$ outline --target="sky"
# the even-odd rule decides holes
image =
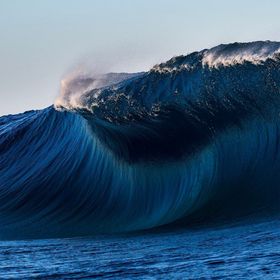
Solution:
[[[166,0],[20,0],[0,0],[0,115],[22,112],[27,110],[44,108],[52,104],[59,93],[61,79],[78,68],[84,67],[95,73],[114,72],[133,72],[147,70],[155,64],[166,60],[176,55],[185,54],[224,43],[263,40],[280,41],[280,21],[279,16],[280,0]]]

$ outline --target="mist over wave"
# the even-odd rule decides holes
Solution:
[[[164,63],[154,66],[150,71],[132,74],[124,73],[111,73],[94,76],[86,74],[73,75],[62,81],[61,93],[54,105],[43,110],[1,117],[0,124],[0,238],[44,237],[85,235],[102,232],[110,233],[148,229],[177,222],[184,223],[216,217],[241,216],[249,213],[255,215],[265,210],[278,212],[280,184],[279,172],[280,164],[279,124],[280,112],[280,42],[235,43],[176,57]]]

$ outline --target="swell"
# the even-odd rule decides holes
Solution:
[[[33,114],[37,115],[33,122],[27,123],[24,129],[30,132],[22,138],[20,137],[11,144],[12,150],[6,148],[1,157],[1,190],[0,194],[1,204],[0,210],[1,234],[2,238],[8,238],[30,236],[46,236],[61,235],[65,236],[107,231],[111,232],[147,228],[160,224],[172,219],[172,213],[178,211],[177,201],[184,199],[184,193],[191,191],[184,188],[185,178],[180,175],[182,167],[169,165],[160,167],[150,166],[143,164],[132,166],[118,160],[109,152],[102,145],[89,129],[88,123],[80,116],[65,112],[61,113],[51,108]],[[171,181],[175,188],[171,191],[165,178],[161,178],[162,172],[171,174],[166,178]],[[15,123],[13,133],[19,136],[22,127]]]
[[[185,151],[185,156],[172,155],[172,161],[167,154],[162,155],[160,147],[156,153],[143,149],[144,157],[137,156],[139,146],[127,146],[127,142],[132,143],[137,134],[147,142],[161,145],[163,117],[160,121],[158,131],[153,122],[153,127],[161,137],[149,138],[151,134],[138,130],[130,131],[126,128],[119,129],[123,135],[128,130],[125,141],[119,137],[119,130],[108,128],[104,129],[98,120],[85,120],[82,116],[67,112],[57,112],[52,107],[42,111],[27,113],[12,123],[13,136],[11,141],[10,132],[1,135],[1,139],[9,139],[11,145],[1,149],[0,221],[2,238],[44,237],[81,235],[102,232],[119,232],[151,228],[170,223],[197,213],[203,217],[213,210],[211,204],[219,202],[219,209],[215,209],[215,214],[223,212],[229,203],[239,211],[240,207],[248,208],[258,200],[264,208],[278,203],[279,133],[278,118],[274,120],[273,115],[255,113],[239,115],[238,121],[221,125],[212,131],[197,135],[197,139],[192,138],[188,144],[192,144],[195,149]],[[188,134],[193,135],[193,128],[187,125],[175,132],[177,137]],[[173,123],[181,119],[183,113],[176,115],[180,119],[171,119]],[[178,143],[169,142],[170,146],[177,148]],[[106,136],[116,146],[106,143]],[[209,121],[209,115],[200,113]],[[241,205],[242,196],[247,201]],[[138,150],[133,154],[129,149]],[[144,126],[145,122],[139,121]],[[200,119],[208,127],[209,123],[205,123]]]

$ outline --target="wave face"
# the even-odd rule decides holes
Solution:
[[[280,126],[280,42],[255,42],[254,43],[221,45],[212,49],[173,58],[165,63],[155,66],[148,72],[129,75],[121,74],[109,74],[102,77],[102,82],[79,76],[68,83],[55,105],[40,111],[31,111],[17,115],[0,117],[0,238],[11,238],[69,236],[142,230],[169,224],[179,220],[184,222],[207,217],[211,214],[215,217],[248,212],[255,214],[266,208],[277,208],[280,197],[280,144],[279,140]]]

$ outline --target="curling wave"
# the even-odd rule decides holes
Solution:
[[[227,215],[229,208],[232,214],[249,210],[254,213],[265,208],[277,208],[279,202],[280,134],[280,43],[268,42],[236,43],[173,58],[165,63],[153,67],[149,72],[132,74],[108,74],[98,78],[79,76],[64,81],[61,95],[53,106],[42,110],[1,117],[0,124],[0,238],[67,236],[83,235],[104,232],[121,232],[153,228],[180,220],[186,221],[213,215]]]

